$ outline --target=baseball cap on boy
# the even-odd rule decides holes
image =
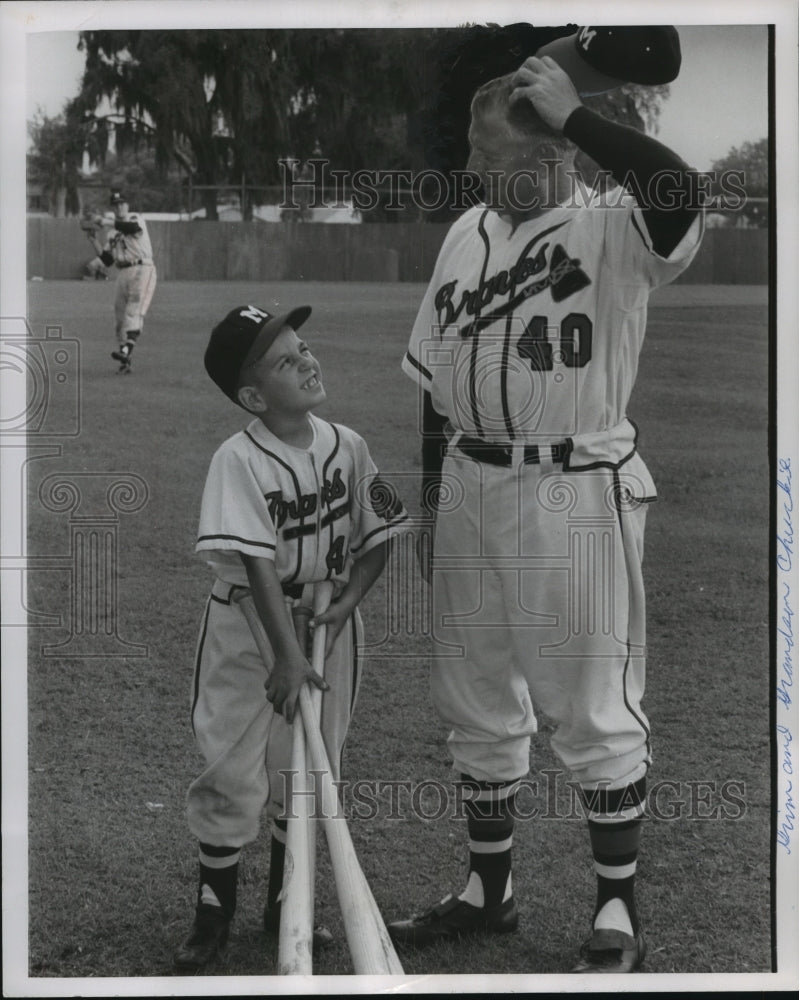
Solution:
[[[308,306],[298,307],[280,316],[276,316],[263,309],[250,305],[236,307],[214,327],[204,357],[205,368],[212,379],[233,402],[238,402],[236,394],[240,372],[265,354],[283,327],[288,326],[296,330],[307,320],[313,310]]]
[[[113,205],[127,202],[127,200],[121,191],[115,190],[111,193],[110,204]]]

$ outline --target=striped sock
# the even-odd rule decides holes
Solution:
[[[636,934],[639,928],[634,895],[635,877],[642,830],[645,796],[645,777],[638,781],[618,789],[582,789],[583,799],[588,811],[588,825],[597,882],[597,895],[594,916],[595,927],[608,927]],[[617,901],[622,901],[624,908],[620,907]]]
[[[469,838],[469,874],[466,889],[457,897],[472,905],[492,908],[499,905],[512,895],[511,853],[514,824],[513,808],[518,781],[496,782],[481,781],[464,774],[461,778]]]
[[[198,903],[221,906],[230,919],[235,912],[237,899],[238,864],[241,852],[239,848],[221,847],[200,843],[199,848],[199,871],[200,885],[198,893]]]

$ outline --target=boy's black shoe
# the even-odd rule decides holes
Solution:
[[[173,964],[176,971],[185,974],[197,973],[213,962],[223,951],[228,939],[231,921],[221,907],[200,903],[196,910],[194,923],[189,936],[176,952],[173,959]]]
[[[513,897],[498,905],[488,908],[476,907],[462,900],[449,896],[421,915],[406,920],[389,923],[387,929],[395,944],[413,947],[421,947],[441,940],[454,940],[476,933],[508,933],[516,930],[518,923],[518,912]]]

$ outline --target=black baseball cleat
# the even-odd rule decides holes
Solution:
[[[221,907],[200,903],[196,910],[194,922],[189,936],[176,952],[173,958],[173,966],[176,971],[183,974],[195,974],[201,971],[216,960],[224,950],[228,939],[231,921]]]
[[[267,904],[265,907],[263,917],[264,928],[267,934],[271,936],[276,936],[279,934],[280,924],[281,905],[278,903],[271,907]],[[317,926],[313,928],[313,947],[314,951],[320,950],[329,947],[333,942],[333,935],[327,927],[323,926]]]
[[[591,939],[582,946],[580,960],[571,971],[575,973],[623,974],[635,972],[643,963],[646,953],[646,945],[643,933],[639,930],[635,937],[618,930],[601,929],[594,931]]]
[[[131,359],[132,347],[128,344],[123,344],[116,350],[111,352],[112,358],[120,362],[120,366],[117,373],[129,374],[131,370]]]
[[[389,923],[386,928],[395,944],[413,947],[422,947],[438,941],[453,940],[476,933],[506,934],[515,931],[518,926],[518,910],[512,897],[497,906],[489,908],[477,907],[450,895],[424,913],[406,920]]]

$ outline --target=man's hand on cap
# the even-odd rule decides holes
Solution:
[[[523,99],[530,100],[540,116],[549,126],[561,133],[565,122],[574,110],[581,105],[581,100],[570,78],[550,56],[539,57],[533,56],[528,58],[516,72],[511,81],[514,88],[510,96],[511,105]]]

